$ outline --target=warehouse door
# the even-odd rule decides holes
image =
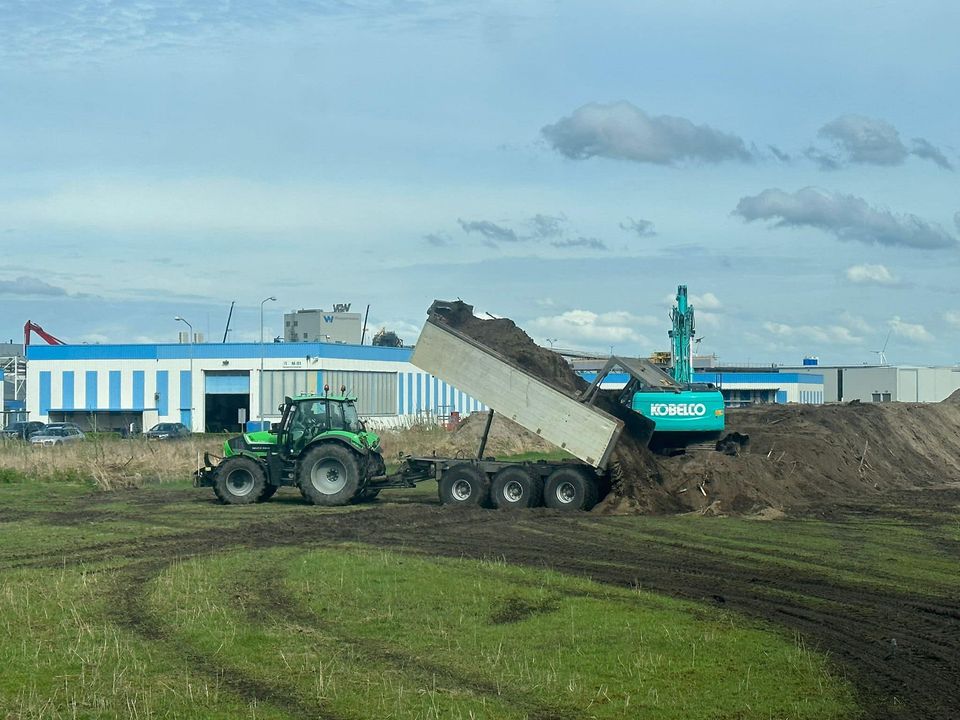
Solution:
[[[250,407],[250,382],[249,371],[205,371],[204,389],[205,432],[235,432],[243,430],[238,418],[242,409],[244,418],[249,419]]]

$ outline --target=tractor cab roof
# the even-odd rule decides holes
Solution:
[[[287,398],[288,403],[297,403],[324,400],[336,402],[357,402],[357,396],[350,394],[328,394],[304,393],[291,398]]]

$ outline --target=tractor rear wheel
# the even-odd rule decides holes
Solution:
[[[491,501],[494,507],[500,509],[523,508],[536,507],[542,504],[543,492],[543,485],[542,480],[521,467],[507,467],[496,473],[493,478],[491,488]]]
[[[335,444],[323,444],[308,450],[301,459],[297,473],[297,483],[301,493],[306,500],[314,505],[335,506],[348,504],[356,495],[359,484],[359,470],[356,456],[352,451],[341,445]]]
[[[217,468],[214,480],[214,490],[217,497],[223,504],[249,504],[259,501],[263,494],[267,485],[266,480],[266,475],[262,466],[252,459],[244,456],[234,456],[225,459]]]
[[[453,466],[444,471],[439,482],[439,497],[442,504],[455,505],[484,505],[489,501],[490,483],[486,476],[471,465],[466,463],[462,463]]]
[[[597,484],[581,470],[570,467],[564,467],[553,472],[547,479],[544,490],[544,504],[550,508],[574,511],[579,510],[590,510],[597,502]]]

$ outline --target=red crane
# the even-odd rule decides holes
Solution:
[[[28,320],[24,326],[24,348],[30,346],[31,333],[35,333],[41,337],[48,345],[63,345],[67,343],[45,331],[42,327],[35,323]]]

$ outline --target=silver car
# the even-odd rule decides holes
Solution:
[[[44,430],[35,434],[30,439],[31,446],[52,446],[66,444],[81,441],[85,438],[83,432],[74,427],[49,427]]]

